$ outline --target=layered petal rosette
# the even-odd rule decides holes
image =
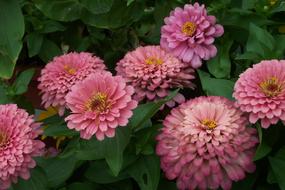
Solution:
[[[19,176],[20,177],[27,180],[30,176],[29,170],[35,167],[36,163],[33,159],[33,157],[41,156],[44,152],[44,143],[36,139],[42,132],[40,128],[40,124],[34,122],[33,116],[29,116],[29,114],[24,110],[20,109],[14,104],[10,104],[6,105],[0,105],[0,190],[5,190],[9,188],[12,183],[16,183]]]
[[[94,134],[98,140],[102,140],[106,137],[114,137],[116,128],[120,126],[125,126],[128,124],[128,120],[132,115],[132,111],[137,105],[137,101],[133,100],[132,97],[134,90],[132,86],[127,86],[125,80],[119,76],[113,76],[108,72],[103,72],[90,75],[89,77],[73,86],[70,93],[67,94],[66,100],[67,104],[71,111],[71,115],[66,118],[67,125],[70,129],[74,129],[80,132],[81,137],[85,139],[90,139]]]
[[[66,105],[65,98],[66,94],[70,91],[71,87],[79,81],[83,80],[89,75],[105,69],[105,65],[101,59],[89,53],[83,52],[79,53],[73,52],[55,58],[45,66],[42,70],[41,75],[39,78],[40,83],[38,87],[40,89],[42,96],[42,102],[46,108],[51,107],[49,106],[57,107],[60,115],[63,115]]]
[[[204,5],[200,5],[197,3],[193,4],[195,5],[187,4],[182,8],[177,8],[171,12],[169,17],[166,17],[164,21],[165,25],[161,29],[161,39],[160,43],[161,47],[176,56],[184,62],[190,64],[194,68],[199,68],[202,64],[202,60],[208,60],[216,55],[217,49],[213,43],[214,43],[216,37],[220,37],[224,32],[223,28],[220,24],[216,24],[216,20],[215,16],[207,15],[207,11]]]
[[[254,65],[241,74],[238,80],[235,85],[233,95],[237,101],[237,105],[239,106],[242,111],[249,113],[249,121],[252,123],[256,123],[260,119],[263,128],[268,128],[272,124],[276,124],[280,120],[285,121],[285,61],[283,60],[280,61],[276,60],[266,60]]]
[[[223,188],[221,189],[231,190],[232,181],[237,181],[245,178],[246,172],[252,172],[256,169],[252,160],[258,140],[256,129],[247,127],[248,121],[241,111],[234,106],[234,103],[222,97],[211,96],[209,97],[201,97],[185,102],[177,108],[173,109],[163,122],[164,127],[162,128],[161,132],[157,137],[158,142],[156,152],[161,158],[161,166],[165,173],[168,179],[177,179],[177,185],[179,190],[193,190],[198,189],[202,190]]]
[[[173,56],[160,48],[160,46],[147,46],[143,47],[139,47],[135,50],[126,54],[124,58],[117,63],[116,70],[118,75],[122,76],[126,80],[128,84],[132,85],[135,89],[135,94],[134,98],[139,101],[146,99],[152,101],[166,97],[169,93],[171,89],[179,87],[194,88],[194,84],[190,81],[194,79],[194,70],[190,66],[183,63]],[[178,94],[174,99],[174,100],[167,103],[170,107],[174,106],[176,102],[181,103],[185,101],[183,94]]]

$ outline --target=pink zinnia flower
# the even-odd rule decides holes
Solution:
[[[262,61],[258,64],[256,64],[251,68],[247,69],[244,73],[241,74],[238,80],[235,85],[233,95],[237,101],[237,105],[239,106],[242,111],[249,113],[249,121],[252,123],[256,123],[260,119],[263,128],[268,128],[272,124],[276,124],[279,120],[285,121],[285,61],[283,60],[280,61],[276,60],[271,60],[267,61]]]
[[[118,75],[120,75],[126,79],[127,83],[132,85],[135,89],[135,94],[134,98],[139,101],[140,101],[146,98],[151,101],[163,98],[167,96],[172,88],[183,87],[194,88],[194,84],[190,81],[195,78],[194,76],[194,70],[190,67],[180,61],[176,58],[170,54],[161,49],[160,46],[148,46],[144,47],[139,47],[135,50],[126,54],[124,58],[120,61],[117,64],[116,70]],[[175,100],[167,103],[171,107],[175,105],[175,101],[181,103],[185,101],[184,96],[179,94],[173,99]]]
[[[186,4],[183,9],[178,7],[170,13],[170,16],[165,18],[165,24],[161,30],[161,42],[160,40],[161,47],[172,53],[180,59],[189,64],[194,68],[199,68],[202,64],[201,59],[208,60],[216,55],[217,51],[216,47],[213,44],[215,37],[221,36],[224,32],[223,28],[220,24],[215,24],[216,20],[215,16],[208,16],[204,5],[200,6],[197,2],[194,5]]]
[[[15,183],[17,182],[17,178],[20,177],[27,180],[30,176],[29,169],[35,167],[36,163],[33,159],[33,157],[40,156],[42,155],[44,147],[44,143],[38,140],[35,140],[42,131],[39,128],[40,124],[34,122],[33,116],[29,116],[27,112],[24,110],[17,108],[17,105],[13,104],[7,105],[0,105],[0,190],[8,189],[12,182]]]
[[[59,114],[63,115],[66,106],[65,97],[70,90],[73,85],[87,77],[89,74],[104,70],[105,66],[102,60],[97,57],[85,52],[77,53],[75,52],[56,57],[49,63],[46,66],[42,71],[39,79],[40,83],[38,87],[41,91],[42,95],[42,102],[47,109],[50,106],[57,107],[59,110]]]
[[[255,153],[255,147],[258,142],[257,131],[253,128],[247,128],[247,119],[239,109],[235,108],[234,103],[222,97],[211,96],[209,97],[200,97],[189,101],[172,110],[170,115],[167,116],[163,123],[164,127],[161,132],[157,137],[158,143],[156,151],[161,158],[161,168],[165,171],[167,179],[173,179],[177,178],[177,185],[180,190],[191,190],[198,189],[202,190],[211,189],[217,189],[220,187],[227,190],[231,189],[232,181],[237,181],[244,178],[246,172],[252,172],[256,169],[252,159]]]
[[[126,126],[130,117],[132,116],[132,110],[137,106],[137,102],[131,97],[134,92],[133,87],[127,86],[123,78],[119,76],[113,76],[108,72],[103,72],[101,73],[93,74],[81,82],[72,87],[71,92],[67,94],[66,101],[68,106],[71,110],[71,114],[65,119],[68,121],[67,125],[70,129],[74,129],[80,132],[81,137],[85,139],[89,139],[95,134],[98,140],[103,140],[105,136],[110,137],[114,137],[115,133],[115,129],[119,126]]]

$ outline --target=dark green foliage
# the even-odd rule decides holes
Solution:
[[[42,67],[55,56],[72,51],[89,51],[102,58],[113,73],[117,61],[123,57],[125,53],[141,45],[159,44],[160,38],[160,29],[163,24],[163,19],[176,7],[185,5],[190,0],[13,0],[0,0],[0,104],[15,103],[32,113],[36,111],[23,95],[28,91],[28,86],[34,75],[35,70],[25,68],[36,67]],[[55,116],[42,121],[47,128],[43,133],[47,138],[65,136],[70,137],[60,145],[61,153],[55,158],[37,158],[37,167],[31,171],[31,178],[27,181],[20,179],[18,183],[12,186],[11,190],[156,190],[176,190],[175,181],[166,180],[160,169],[159,159],[155,154],[155,137],[162,126],[161,122],[167,113],[158,113],[160,108],[165,102],[174,97],[177,91],[173,91],[171,95],[164,100],[139,105],[135,110],[132,118],[128,126],[117,128],[115,137],[99,141],[94,138],[88,141],[80,139],[77,132],[69,130],[62,118]],[[209,14],[217,16],[217,23],[224,25],[225,35],[215,41],[218,51],[217,57],[203,63],[203,67],[196,72],[197,91],[205,95],[218,95],[233,99],[232,95],[234,84],[240,73],[263,59],[284,59],[285,43],[285,1],[279,0],[272,6],[269,0],[200,0],[199,3],[205,3]],[[265,130],[256,125],[259,133],[260,142],[254,159],[257,165],[257,169],[255,173],[248,175],[246,179],[233,184],[233,190],[272,190],[285,189],[285,143],[284,136],[285,132],[283,124],[280,123]],[[188,97],[199,96],[189,89],[183,89],[183,93]],[[26,69],[14,71],[15,65]]]

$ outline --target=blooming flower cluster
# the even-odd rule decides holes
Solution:
[[[18,176],[24,179],[29,179],[30,176],[29,169],[35,167],[36,163],[33,159],[33,157],[41,156],[43,153],[44,143],[36,139],[41,133],[40,124],[34,122],[33,116],[29,116],[27,112],[23,110],[18,108],[16,104],[10,104],[6,105],[0,105],[0,190],[8,189],[12,182],[16,184]]]
[[[134,98],[139,101],[140,101],[146,98],[150,101],[166,97],[171,89],[175,88],[180,87],[194,88],[194,84],[190,81],[194,78],[194,70],[169,53],[165,52],[160,46],[146,46],[144,47],[139,47],[135,50],[128,53],[123,59],[119,61],[116,68],[117,74],[122,76],[130,84],[135,88],[135,94]],[[175,100],[177,103],[181,103],[185,101],[184,95],[178,94],[173,100],[167,103],[172,108],[175,104]]]
[[[208,60],[216,55],[217,49],[213,44],[215,38],[220,36],[224,33],[223,26],[216,24],[216,17],[207,15],[207,11],[203,5],[200,6],[197,2],[193,5],[189,4],[185,5],[183,9],[181,8],[177,8],[171,12],[169,17],[165,18],[165,24],[161,30],[161,39],[160,43],[161,47],[168,51],[172,53],[184,62],[190,64],[194,68],[199,68],[202,64],[202,60]]]
[[[268,128],[272,124],[276,124],[280,120],[285,121],[285,61],[270,60],[268,61],[263,61],[246,70],[245,72],[241,74],[237,82],[236,82],[233,95],[236,99],[238,105],[242,111],[249,113],[249,121],[252,123],[256,123],[260,118],[261,122],[261,126],[264,128]]]
[[[122,77],[118,76],[112,76],[112,74],[108,72],[93,74],[78,84],[72,87],[71,92],[67,95],[66,100],[67,104],[71,111],[71,114],[66,119],[68,122],[67,126],[71,129],[75,129],[80,132],[82,138],[89,139],[95,134],[98,140],[103,140],[105,135],[108,137],[114,137],[115,133],[115,128],[118,126],[126,126],[130,117],[132,116],[132,111],[137,105],[137,101],[132,99],[132,95],[134,92],[134,87],[126,85],[126,84]]]
[[[96,73],[97,71],[101,71],[105,69],[105,65],[104,65],[102,60],[95,56],[89,53],[81,52],[83,53],[71,53],[54,58],[50,63],[48,63],[41,73],[39,88],[42,94],[42,102],[47,109],[50,106],[57,107],[60,115],[63,115],[66,107],[65,97],[70,90],[73,85],[82,80],[92,73]]]
[[[218,189],[220,185],[224,189],[231,189],[232,181],[237,181],[245,178],[245,172],[253,172],[255,169],[252,159],[255,153],[255,146],[258,142],[257,133],[255,129],[246,127],[248,120],[239,109],[235,108],[234,103],[225,98],[212,96],[208,97],[201,97],[188,101],[171,111],[171,114],[167,116],[163,123],[164,127],[161,132],[157,137],[158,143],[156,152],[161,158],[161,167],[166,173],[167,179],[173,179],[177,178],[177,185],[179,189],[185,189],[192,190],[199,189],[203,190],[209,189]]]
[[[127,53],[116,65],[116,76],[108,71],[103,61],[98,57],[86,52],[77,53],[75,52],[56,57],[44,67],[39,78],[39,87],[42,97],[42,103],[45,108],[54,107],[62,117],[66,109],[70,110],[65,118],[68,128],[80,132],[80,137],[87,140],[94,138],[101,141],[115,136],[117,127],[127,126],[132,115],[139,102],[148,101],[155,101],[167,97],[172,90],[178,88],[187,88],[194,89],[195,69],[201,67],[203,60],[208,60],[217,54],[217,49],[214,44],[215,38],[221,36],[224,32],[223,26],[216,24],[216,17],[208,15],[204,5],[194,4],[188,4],[181,8],[176,8],[165,20],[165,24],[161,29],[161,38],[160,45],[141,46]],[[256,64],[241,74],[235,85],[233,95],[236,101],[231,101],[223,97],[215,96],[199,97],[186,101],[186,95],[179,93],[170,101],[165,103],[171,108],[178,104],[163,121],[163,127],[156,138],[157,142],[156,152],[161,161],[161,167],[169,180],[177,179],[177,186],[180,190],[211,189],[221,188],[227,190],[231,189],[232,182],[245,178],[246,173],[254,172],[256,166],[252,160],[259,142],[256,129],[247,125],[253,124],[260,120],[263,128],[268,128],[271,124],[275,124],[280,120],[285,122],[285,61],[271,60]],[[15,105],[0,105],[0,190],[8,189],[12,182],[16,182],[18,177],[29,179],[29,169],[35,167],[36,163],[32,158],[43,154],[44,143],[36,139],[41,133],[40,124],[34,122],[33,117]]]

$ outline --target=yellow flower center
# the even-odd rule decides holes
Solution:
[[[260,83],[259,85],[263,93],[268,97],[274,97],[278,95],[282,90],[282,85],[278,80],[276,77],[272,77]]]
[[[76,69],[73,68],[68,65],[64,65],[64,69],[68,74],[73,75],[76,73]]]
[[[6,135],[0,132],[0,148],[6,141]]]
[[[146,59],[145,62],[146,64],[150,65],[154,64],[157,65],[161,65],[163,62],[161,59],[153,57],[150,57]]]
[[[217,127],[217,124],[214,120],[204,119],[201,121],[201,124],[208,127],[208,129],[213,129]]]
[[[268,0],[271,6],[274,6],[278,1],[279,0]]]
[[[92,95],[92,98],[87,102],[86,106],[87,110],[92,111],[103,112],[107,110],[107,109],[111,107],[110,106],[109,102],[106,100],[108,99],[106,94],[101,92],[96,93],[93,97]]]
[[[187,36],[193,36],[196,31],[197,27],[197,25],[195,23],[191,22],[187,21],[189,22],[185,22],[183,25],[181,30],[183,31],[181,32]]]
[[[278,28],[279,33],[285,33],[285,25],[283,25]]]

